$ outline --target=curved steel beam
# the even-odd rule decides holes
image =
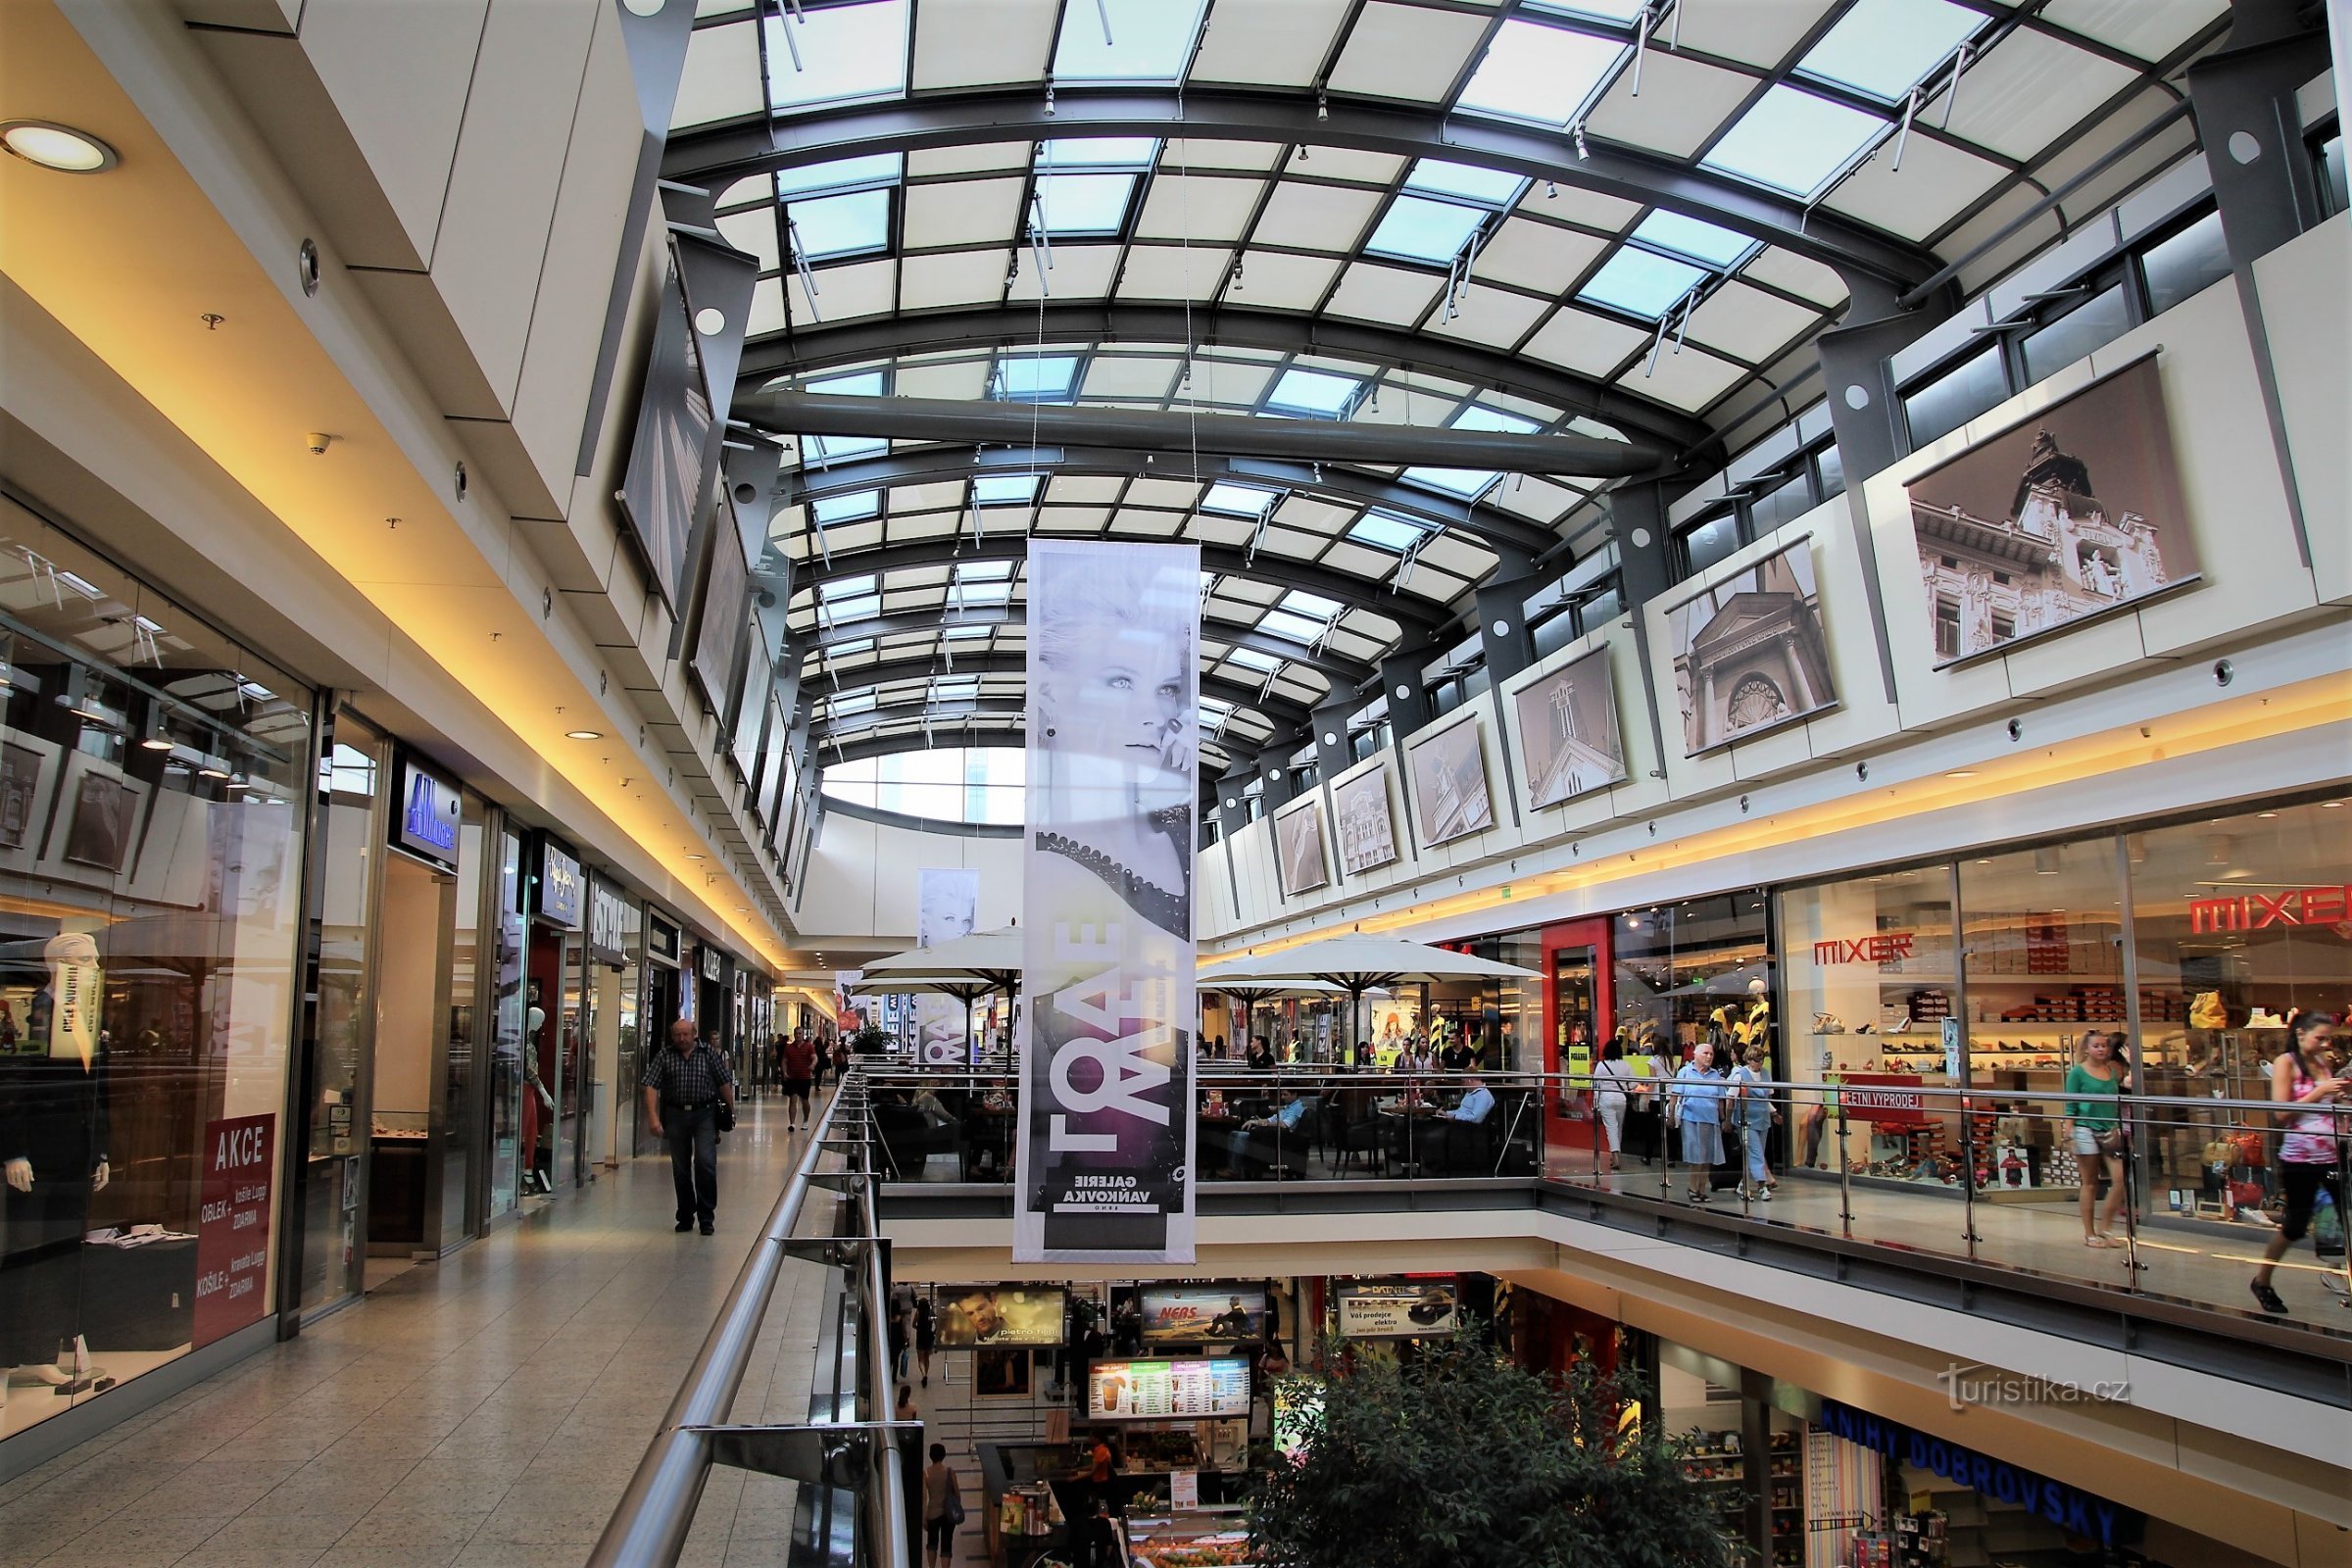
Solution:
[[[1288,662],[1304,665],[1326,676],[1334,689],[1325,701],[1352,695],[1377,679],[1375,666],[1326,650],[1312,650],[1240,623],[1204,614],[1201,625],[1204,637],[1229,646],[1251,649]],[[1020,627],[1025,624],[1024,606],[1011,606],[951,616],[929,612],[887,614],[802,632],[803,646],[812,651],[871,639],[938,632],[944,627],[956,624]]]
[[[921,736],[903,733],[843,741],[838,753],[830,741],[811,751],[822,751],[809,764],[819,769],[832,764],[892,755],[921,748]],[[1026,746],[1026,730],[994,724],[978,727],[966,727],[941,737],[942,743],[967,747],[1016,748]],[[1213,782],[1226,764],[1212,764],[1203,753],[1200,767],[1204,800],[1213,799]]]
[[[1716,437],[1706,421],[1598,380],[1453,337],[1345,319],[1230,304],[1196,304],[1188,316],[1182,305],[1110,302],[1047,303],[1042,313],[1033,305],[984,306],[798,328],[746,343],[737,387],[749,394],[776,376],[897,355],[1044,342],[1120,343],[1223,346],[1280,353],[1307,353],[1409,367],[1579,413],[1627,432],[1645,435],[1688,455],[1708,448]]]
[[[1066,474],[1195,479],[1196,461],[1189,453],[1163,462],[1157,454],[1115,448],[989,448],[985,452],[942,447],[896,452],[886,457],[811,469],[790,470],[780,476],[776,494],[779,507],[870,489],[959,480],[976,476],[1036,473],[1046,478]],[[1351,466],[1287,463],[1203,452],[1197,459],[1197,478],[1204,484],[1227,480],[1331,498],[1462,532],[1498,551],[1541,555],[1558,542],[1558,536],[1544,525],[1485,504],[1469,504]],[[1006,506],[1005,514],[1025,510]]]
[[[662,169],[664,177],[714,186],[746,175],[864,156],[975,144],[1069,137],[1167,137],[1341,147],[1410,159],[1428,156],[1564,184],[1704,220],[1830,266],[1849,280],[1857,274],[1908,289],[1935,273],[1941,262],[1933,253],[1871,226],[1735,178],[1588,136],[1582,155],[1570,133],[1435,110],[1338,100],[1319,102],[1305,94],[1189,89],[1064,89],[1051,109],[1039,85],[844,109],[694,133],[668,141]]]
[[[1026,674],[1027,663],[1025,651],[993,650],[955,656],[952,667],[937,658],[893,660],[841,671],[843,691],[944,676]],[[1311,716],[1307,708],[1284,698],[1262,699],[1255,688],[1213,673],[1203,673],[1199,677],[1200,694],[1262,716],[1280,728],[1286,724],[1304,728]],[[828,685],[818,695],[831,695]]]
[[[1254,565],[1246,552],[1227,545],[1200,544],[1203,567],[1221,574],[1245,577],[1279,587],[1295,586],[1396,621],[1406,631],[1437,631],[1457,618],[1447,607],[1423,597],[1386,590],[1377,583],[1324,566],[1271,556]],[[831,572],[796,574],[796,587],[810,586],[834,574],[879,572],[967,561],[1023,561],[1028,536],[1004,531],[975,542],[955,534],[833,553]],[[795,593],[795,608],[800,608],[801,593]]]
[[[1295,461],[1370,463],[1607,478],[1648,473],[1671,461],[1671,454],[1645,441],[1614,441],[1579,434],[1544,434],[1321,419],[990,400],[869,396],[773,390],[737,398],[745,416],[766,428],[799,435],[866,436],[927,442],[1139,447],[1176,457],[1198,445],[1250,457]]]

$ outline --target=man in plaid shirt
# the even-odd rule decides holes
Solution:
[[[710,1045],[698,1040],[693,1021],[679,1018],[669,1026],[667,1047],[655,1053],[645,1066],[640,1082],[651,1131],[665,1142],[671,1158],[677,1204],[675,1231],[686,1232],[699,1221],[702,1236],[712,1236],[716,1190],[716,1108],[722,1101],[732,1109],[735,1098],[735,1077],[724,1056]]]

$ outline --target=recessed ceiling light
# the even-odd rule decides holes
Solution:
[[[573,729],[565,732],[566,738],[583,741],[603,739],[602,732],[591,729]]]
[[[689,860],[701,861],[707,858],[704,855],[689,853],[686,857]]]
[[[0,122],[0,145],[13,155],[43,168],[63,172],[93,173],[111,170],[121,161],[113,147],[86,132],[63,124],[37,120],[14,120]]]
[[[1945,777],[1955,779],[1963,779],[1977,776],[1975,770],[1950,770],[1945,773]]]

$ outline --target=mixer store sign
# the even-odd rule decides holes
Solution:
[[[1022,931],[1026,1008],[1017,1025],[1023,1086],[1012,1258],[1020,1262],[1192,1262],[1195,1254],[1191,1071],[1197,1023],[1193,892],[1198,765],[1199,547],[1038,539],[1030,545],[1026,815]]]

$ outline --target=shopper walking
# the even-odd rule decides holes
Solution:
[[[2264,1259],[2256,1269],[2250,1288],[2263,1312],[2284,1314],[2288,1307],[2272,1284],[2276,1264],[2288,1249],[2309,1232],[2321,1192],[2326,1192],[2342,1217],[2346,1195],[2339,1148],[2346,1092],[2352,1084],[2336,1074],[2333,1039],[2336,1018],[2311,1012],[2294,1017],[2287,1048],[2271,1066],[2271,1099],[2298,1109],[2280,1113],[2287,1127],[2279,1149],[2277,1172],[2284,1201],[2278,1228],[2266,1246]]]
[[[722,1104],[731,1120],[735,1102],[735,1074],[712,1045],[697,1040],[694,1022],[682,1019],[672,1022],[665,1047],[653,1054],[640,1077],[647,1122],[654,1135],[664,1140],[671,1159],[676,1200],[676,1231],[683,1233],[698,1225],[703,1236],[713,1235],[717,1185],[716,1151],[719,1115]]]
[[[1745,1158],[1740,1197],[1768,1201],[1776,1187],[1767,1165],[1766,1145],[1770,1128],[1781,1121],[1781,1113],[1774,1103],[1767,1071],[1768,1051],[1761,1043],[1752,1042],[1738,1048],[1738,1064],[1731,1074],[1733,1122]]]
[[[808,1127],[811,1115],[811,1094],[816,1067],[817,1053],[806,1030],[801,1030],[780,1044],[780,1085],[784,1100],[788,1133]]]
[[[2111,1248],[2118,1245],[2110,1230],[2124,1195],[2126,1139],[2120,1122],[2120,1096],[2132,1086],[2128,1065],[2118,1058],[2116,1035],[2093,1030],[2084,1037],[2084,1058],[2069,1067],[2063,1084],[2079,1174],[2079,1208],[2086,1248]],[[2102,1174],[2108,1188],[2103,1201],[2097,1197]]]
[[[947,1448],[936,1442],[929,1448],[930,1463],[921,1476],[924,1522],[924,1568],[949,1568],[954,1559],[954,1535],[962,1515],[958,1478],[946,1460]]]
[[[1713,1072],[1713,1046],[1703,1041],[1694,1048],[1692,1060],[1683,1067],[1667,1085],[1668,1119],[1679,1127],[1690,1201],[1704,1204],[1713,1167],[1723,1160],[1721,1113],[1727,1084]]]
[[[937,1333],[937,1321],[932,1299],[927,1296],[917,1298],[913,1311],[913,1337],[921,1384],[927,1388],[929,1368],[936,1348]]]
[[[888,1348],[892,1377],[904,1379],[907,1372],[907,1360],[911,1340],[911,1310],[904,1305],[894,1305],[888,1324]],[[910,1396],[909,1392],[902,1388],[902,1403]]]
[[[1605,1146],[1607,1171],[1614,1172],[1619,1169],[1625,1122],[1629,1102],[1628,1086],[1633,1080],[1624,1059],[1621,1039],[1613,1037],[1602,1047],[1601,1057],[1592,1074],[1592,1091],[1595,1110]]]

